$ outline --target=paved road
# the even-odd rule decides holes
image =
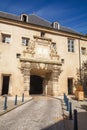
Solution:
[[[64,130],[64,123],[62,119],[62,111],[61,104],[60,100],[48,97],[41,96],[37,96],[35,97],[34,98],[34,99],[27,103],[22,106],[21,106],[14,110],[0,117],[0,130]]]

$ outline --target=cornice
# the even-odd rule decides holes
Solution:
[[[77,34],[78,35],[71,33],[65,32],[60,30],[56,30],[52,28],[53,29],[49,28],[40,26],[28,23],[25,23],[21,21],[11,20],[3,18],[0,18],[0,23],[2,23],[6,24],[20,27],[28,29],[30,29],[38,31],[43,31],[47,33],[49,33],[55,35],[59,35],[65,37],[69,37],[82,40],[87,41],[87,37]]]
[[[49,60],[51,61],[45,60],[39,60],[27,58],[20,58],[21,63],[22,62],[26,62],[37,63],[43,63],[56,65],[61,65],[59,66],[63,65],[57,61],[53,61]]]

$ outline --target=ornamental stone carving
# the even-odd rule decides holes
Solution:
[[[58,55],[56,50],[51,44],[50,49],[50,53],[51,59],[59,60],[59,55]]]
[[[30,75],[38,75],[44,78],[45,79],[44,82],[47,81],[47,83],[45,87],[44,91],[46,90],[47,92],[45,93],[55,95],[58,93],[58,79],[61,72],[61,68],[60,70],[61,64],[59,62],[59,57],[57,53],[56,49],[51,46],[51,40],[50,42],[46,40],[47,41],[45,41],[41,39],[36,39],[36,41],[30,41],[29,45],[28,46],[23,52],[23,53],[20,58],[20,62],[21,66],[20,68],[22,72],[24,79],[24,93],[26,93],[26,95],[29,95],[30,83]]]
[[[24,51],[23,50],[23,54],[22,57],[25,58],[32,58],[36,59],[37,57],[37,59],[46,60],[51,60],[58,61],[59,59],[59,55],[58,55],[56,50],[52,45],[52,41],[49,42],[49,40],[37,39],[33,40],[30,40],[29,44],[28,45]]]
[[[26,53],[28,54],[31,54],[32,57],[35,53],[35,42],[31,40],[28,45],[29,46],[25,48],[27,49],[23,51],[25,57]]]

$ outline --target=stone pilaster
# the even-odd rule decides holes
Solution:
[[[53,97],[54,96],[58,96],[58,80],[60,72],[60,67],[59,69],[58,65],[54,65],[53,69],[52,78],[53,85],[52,92]]]
[[[30,70],[25,68],[24,71],[24,92],[25,96],[29,96],[29,92],[30,84]]]
[[[23,74],[24,80],[24,92],[25,96],[29,96],[30,82],[30,63],[28,62],[23,62],[21,65],[21,69]]]

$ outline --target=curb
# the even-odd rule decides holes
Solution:
[[[19,104],[20,105],[17,105],[7,110],[6,110],[0,114],[0,116],[1,116],[17,108],[25,104],[33,99],[33,97],[30,97],[32,98],[24,102]]]

